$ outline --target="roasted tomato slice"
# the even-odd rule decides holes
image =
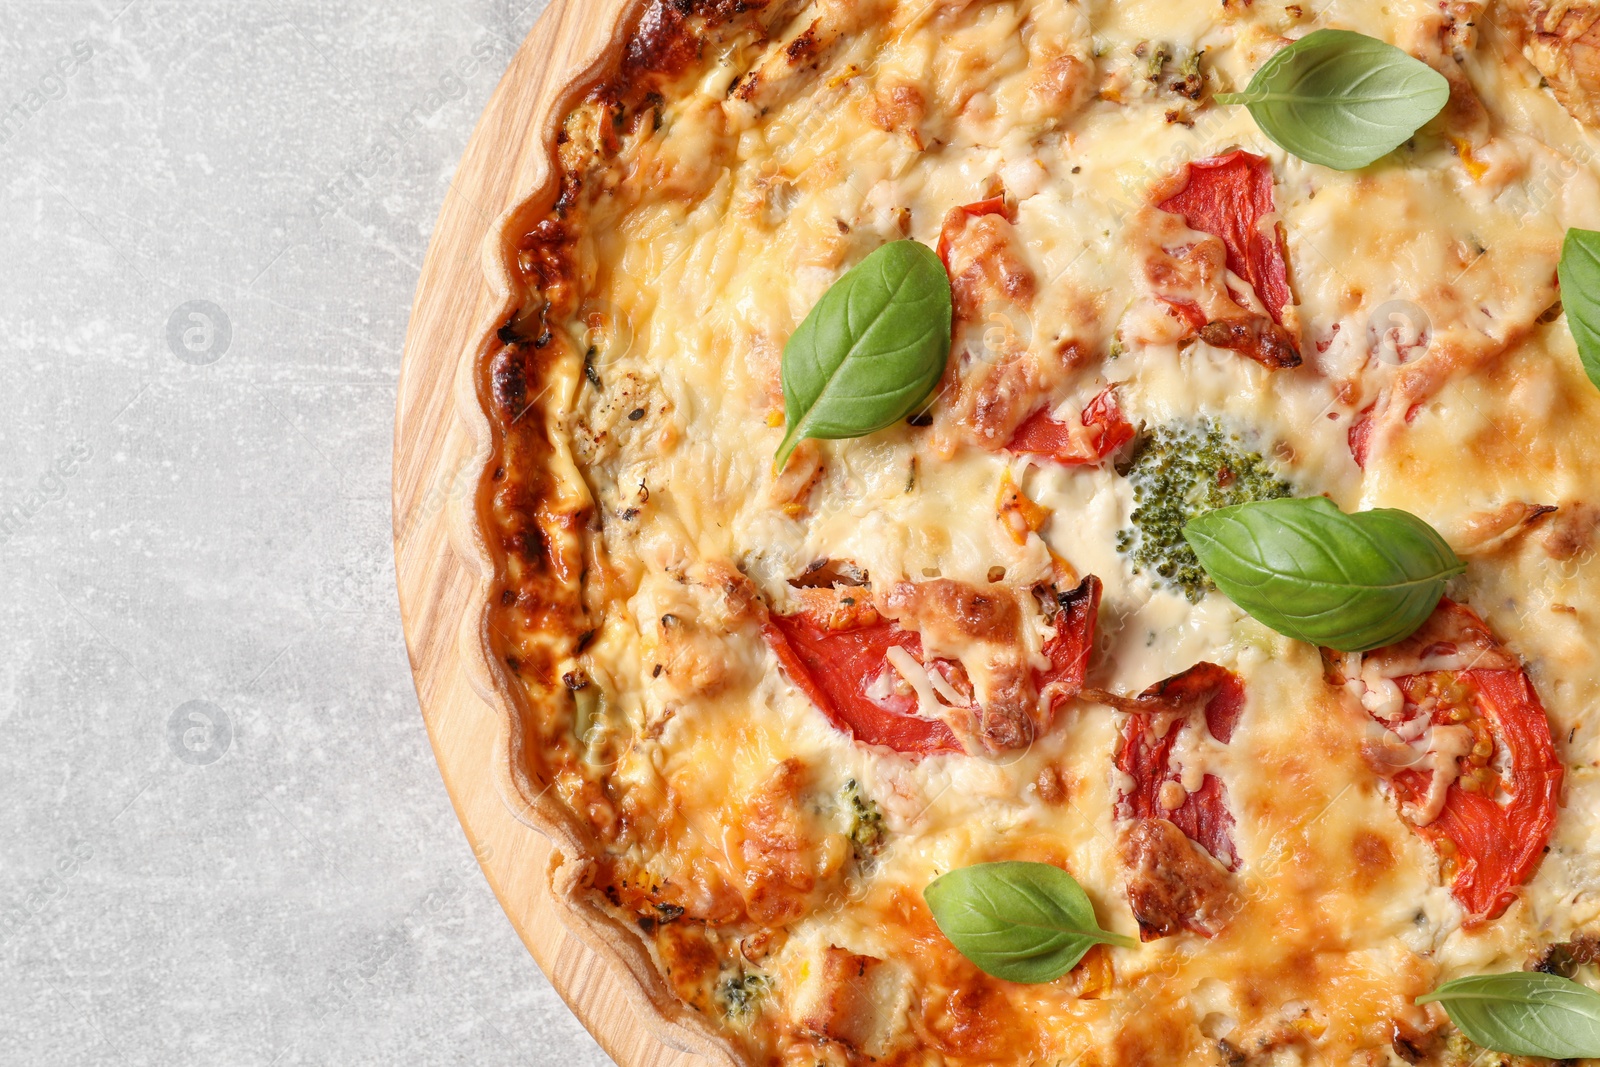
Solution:
[[[1038,677],[1039,690],[1053,709],[1082,690],[1094,641],[1102,588],[1100,580],[1092,575],[1083,579],[1077,589],[1058,595],[1058,612],[1054,620],[1055,635],[1043,648],[1052,666]]]
[[[946,722],[917,715],[915,699],[893,693],[874,701],[867,688],[888,669],[885,656],[893,646],[903,648],[920,663],[923,657],[920,635],[885,619],[852,629],[827,629],[804,615],[784,616],[773,614],[763,632],[791,679],[836,726],[862,744],[883,746],[913,757],[965,751]]]
[[[1360,412],[1352,424],[1347,436],[1348,446],[1353,459],[1359,468],[1365,470],[1369,454],[1375,407],[1376,403],[1369,405]]]
[[[1417,635],[1366,656],[1358,673],[1365,707],[1386,730],[1383,742],[1368,748],[1368,758],[1391,782],[1403,814],[1421,836],[1433,844],[1453,874],[1450,888],[1474,927],[1499,917],[1516,897],[1516,889],[1534,873],[1548,843],[1558,808],[1563,769],[1557,758],[1546,713],[1526,673],[1472,609],[1445,599]],[[1449,785],[1442,791],[1434,777],[1450,773]]]
[[[1228,270],[1251,284],[1277,324],[1284,324],[1283,309],[1294,302],[1288,279],[1286,252],[1281,229],[1275,229],[1271,239],[1262,232],[1260,221],[1275,211],[1273,179],[1269,160],[1238,149],[1228,154],[1190,163],[1185,187],[1159,204],[1159,209],[1182,216],[1190,228],[1219,237],[1226,249]]]
[[[1048,409],[1042,409],[1023,422],[1006,448],[1019,454],[1045,456],[1062,465],[1074,466],[1098,462],[1111,455],[1134,437],[1134,431],[1117,404],[1114,389],[1108,388],[1096,396],[1083,410],[1080,420],[1088,432],[1082,440],[1075,440],[1072,426],[1053,420]]]
[[[1217,665],[1203,662],[1130,698],[1090,691],[1089,697],[1130,712],[1115,763],[1124,783],[1117,799],[1116,816],[1129,825],[1123,835],[1124,859],[1129,869],[1129,897],[1144,940],[1153,940],[1186,929],[1209,938],[1220,932],[1228,888],[1223,870],[1234,871],[1240,865],[1232,834],[1234,823],[1224,782],[1208,773],[1197,780],[1172,764],[1173,752],[1185,730],[1206,730],[1217,743],[1229,744],[1243,708],[1245,687],[1235,674]],[[1193,851],[1190,842],[1208,852],[1216,865]]]
[[[1359,412],[1347,435],[1348,446],[1353,459],[1359,468],[1365,470],[1369,458],[1378,402],[1374,401]],[[1424,405],[1417,402],[1407,409],[1405,421],[1408,425],[1414,421]]]
[[[950,255],[952,243],[965,227],[968,219],[989,215],[998,215],[1011,220],[1011,212],[1003,195],[951,209],[943,221],[936,252],[948,271],[950,267]]]
[[[1218,743],[1229,744],[1243,706],[1245,692],[1240,678],[1216,664],[1202,662],[1178,675],[1153,685],[1134,700],[1118,702],[1131,712],[1117,759],[1117,769],[1130,778],[1132,785],[1118,797],[1118,816],[1131,819],[1162,818],[1173,822],[1227,868],[1235,871],[1238,861],[1231,833],[1235,821],[1228,809],[1226,788],[1219,778],[1207,773],[1195,789],[1185,789],[1179,769],[1171,767],[1171,755],[1184,730],[1205,728]],[[1157,718],[1176,714],[1186,716],[1158,734]],[[1203,712],[1203,722],[1193,720],[1195,711]]]
[[[994,707],[980,707],[971,696],[971,687],[959,663],[938,659],[926,661],[919,633],[871,613],[860,625],[848,619],[820,620],[804,612],[792,615],[770,615],[763,632],[788,676],[837,727],[863,744],[880,745],[915,758],[941,753],[965,753],[967,749],[947,721],[918,715],[918,700],[884,684],[885,672],[895,673],[887,658],[892,649],[901,648],[928,671],[947,698],[958,697],[974,701],[967,706],[946,705],[971,717],[974,738],[986,742],[985,721],[1000,712]],[[1043,647],[1050,667],[1033,673],[1028,702],[1036,692],[1041,700],[1014,713],[1030,721],[1018,724],[1027,739],[1049,725],[1049,716],[1058,705],[1081,691],[1094,639],[1101,588],[1100,580],[1090,575],[1071,592],[1059,594],[1053,624],[1056,633]]]

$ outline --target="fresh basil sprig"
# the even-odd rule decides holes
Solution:
[[[1567,231],[1558,268],[1562,303],[1584,367],[1590,381],[1600,388],[1600,232],[1577,229]]]
[[[1345,652],[1363,652],[1399,641],[1415,632],[1434,610],[1449,579],[1466,569],[1442,537],[1422,519],[1400,510],[1373,510],[1349,516],[1324,497],[1260,501],[1214,510],[1188,521],[1182,533],[1215,585],[1252,617],[1288,637]]]
[[[1259,69],[1243,93],[1216,94],[1217,103],[1246,105],[1264,133],[1281,147],[1303,160],[1341,170],[1359,169],[1390,153],[1442,110],[1450,96],[1449,84],[1442,74],[1398,48],[1363,34],[1345,30],[1319,29],[1279,51]]]
[[[937,254],[922,244],[909,240],[890,243],[875,251],[835,283],[809,313],[785,346],[781,371],[788,429],[775,458],[780,471],[800,440],[856,438],[878,431],[915,412],[931,393],[943,373],[951,346],[952,303],[949,279]]]
[[[1096,943],[1136,948],[1134,939],[1101,930],[1088,897],[1074,877],[1056,866],[1037,862],[1005,861],[977,865],[948,872],[925,887],[924,897],[941,931],[963,955],[985,973],[1004,980],[1033,984],[1053,981],[1070,971]]]
[[[1458,978],[1417,999],[1416,1004],[1442,1003],[1454,1025],[1473,1043],[1488,1050],[1520,1056],[1545,1057],[1557,1060],[1600,1057],[1600,993],[1573,980],[1537,972],[1513,972]]]

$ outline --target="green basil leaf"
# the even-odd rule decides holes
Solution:
[[[1600,993],[1572,980],[1538,972],[1510,972],[1451,980],[1415,1002],[1420,1005],[1432,1002],[1442,1003],[1453,1023],[1473,1043],[1485,1049],[1520,1056],[1545,1057],[1556,1060],[1600,1057]]]
[[[1101,930],[1087,895],[1071,875],[1057,867],[1043,863],[1008,861],[982,864],[948,872],[925,887],[924,897],[941,931],[964,956],[987,974],[1005,980],[1029,984],[1053,981],[1070,971],[1096,943],[1136,948],[1134,939]]]
[[[782,377],[788,429],[776,455],[776,467],[781,470],[795,447],[805,438],[834,439],[861,437],[885,428],[915,412],[931,393],[944,372],[951,345],[952,305],[949,279],[936,253],[916,241],[898,241],[879,248],[834,284],[811,311],[784,347]]]
[[[1441,111],[1449,99],[1450,87],[1444,76],[1397,47],[1356,32],[1320,28],[1281,50],[1259,69],[1243,93],[1217,94],[1217,103],[1246,105],[1264,133],[1281,147],[1303,160],[1341,170],[1357,170],[1392,152]]]
[[[1563,307],[1585,370],[1591,382],[1600,388],[1600,232],[1572,228],[1566,235],[1558,271]]]
[[[1427,619],[1443,594],[1447,580],[1466,569],[1442,537],[1420,518],[1399,510],[1374,510],[1348,516],[1324,497],[1260,501],[1214,510],[1188,521],[1182,533],[1216,586],[1253,618],[1292,638],[1346,652],[1368,651],[1409,637]]]

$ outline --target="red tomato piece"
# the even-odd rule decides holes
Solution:
[[[1087,446],[1075,440],[1071,425],[1053,420],[1048,408],[1041,409],[1023,422],[1007,446],[1007,450],[1020,454],[1045,456],[1062,465],[1073,466],[1097,462],[1112,454],[1133,438],[1135,430],[1126,419],[1116,401],[1114,390],[1108,388],[1090,401],[1081,414],[1082,423],[1088,431]]]
[[[1364,470],[1368,459],[1375,407],[1375,402],[1361,411],[1349,430],[1347,439],[1351,454],[1358,467]]]
[[[988,215],[999,215],[1011,220],[1012,216],[1003,195],[953,209],[945,217],[937,247],[937,253],[948,273],[950,266],[949,258],[952,243],[965,227],[967,219]]]
[[[1272,171],[1268,159],[1237,149],[1229,154],[1189,163],[1186,187],[1157,206],[1162,210],[1182,216],[1190,228],[1216,236],[1225,245],[1227,266],[1234,274],[1250,283],[1280,327],[1283,323],[1283,308],[1293,303],[1282,231],[1278,227],[1271,239],[1261,232],[1260,219],[1275,212]]]
[[[1191,333],[1198,334],[1207,324],[1206,314],[1198,305],[1191,301],[1160,297],[1159,299],[1166,305],[1170,313],[1188,325]]]
[[[788,616],[770,615],[762,633],[788,675],[836,727],[862,744],[885,746],[915,759],[938,753],[963,753],[967,751],[947,721],[920,716],[915,698],[896,694],[873,699],[866,690],[888,667],[884,658],[892,647],[901,647],[930,670],[936,669],[965,696],[969,684],[959,664],[944,660],[925,661],[920,635],[886,619],[845,629],[832,629],[803,613]],[[1051,666],[1034,674],[1034,684],[1045,705],[1044,716],[1081,691],[1093,646],[1102,586],[1098,578],[1089,575],[1076,589],[1058,596],[1059,609],[1054,620],[1055,635],[1043,646]],[[964,710],[975,713],[982,711],[975,705]]]
[[[1082,690],[1094,641],[1103,583],[1091,574],[1075,589],[1058,597],[1060,609],[1054,621],[1056,633],[1045,645],[1043,651],[1050,659],[1051,667],[1037,677],[1038,690],[1046,697],[1052,709]]]
[[[1117,404],[1114,388],[1108,388],[1093,399],[1085,408],[1081,417],[1085,426],[1090,429],[1098,458],[1105,459],[1133,439],[1135,432]]]
[[[1445,599],[1424,627],[1424,635],[1368,655],[1423,666],[1427,655],[1450,655],[1462,650],[1490,668],[1426,671],[1392,678],[1406,696],[1402,720],[1414,719],[1422,711],[1412,698],[1420,694],[1456,694],[1438,699],[1430,715],[1434,725],[1481,722],[1495,747],[1486,760],[1473,761],[1461,769],[1478,777],[1476,788],[1467,789],[1460,778],[1449,786],[1439,818],[1415,829],[1454,866],[1452,893],[1468,914],[1467,926],[1477,926],[1499,917],[1516,898],[1516,890],[1538,867],[1555,822],[1564,770],[1555,753],[1547,714],[1524,670],[1503,666],[1513,662],[1474,611]],[[1429,793],[1434,771],[1407,768],[1392,775],[1393,788],[1404,805],[1415,806]]]
[[[1179,771],[1170,766],[1172,751],[1183,730],[1203,728],[1193,720],[1193,711],[1202,710],[1205,728],[1219,743],[1229,744],[1244,705],[1244,683],[1229,670],[1204,661],[1178,675],[1154,685],[1132,701],[1120,700],[1115,703],[1134,713],[1127,723],[1116,767],[1132,779],[1133,787],[1118,797],[1118,816],[1125,819],[1167,819],[1177,825],[1191,841],[1202,846],[1228,870],[1236,870],[1240,864],[1232,837],[1234,819],[1228,807],[1226,786],[1215,775],[1205,774],[1199,789],[1188,793],[1176,810],[1165,807],[1160,800],[1164,784],[1180,782]],[[1189,718],[1172,723],[1163,737],[1156,734],[1155,715],[1189,712]]]
[[[965,751],[946,722],[917,715],[915,699],[894,695],[876,703],[865,694],[867,686],[886,669],[885,656],[892,646],[903,647],[921,663],[922,653],[920,635],[883,619],[867,626],[844,630],[828,630],[803,615],[786,616],[772,615],[762,632],[791,679],[836,726],[862,744],[884,746],[914,758],[941,753],[959,753]]]

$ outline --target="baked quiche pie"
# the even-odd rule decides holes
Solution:
[[[1600,165],[1600,8],[1588,1],[1317,0],[649,0],[622,11],[613,48],[561,106],[545,187],[504,220],[490,250],[514,284],[475,368],[492,441],[475,511],[494,569],[480,634],[506,709],[513,797],[559,845],[552,885],[582,932],[627,970],[649,1012],[725,1062],[766,1065],[1501,1064],[1600,1057],[1600,652]]]

